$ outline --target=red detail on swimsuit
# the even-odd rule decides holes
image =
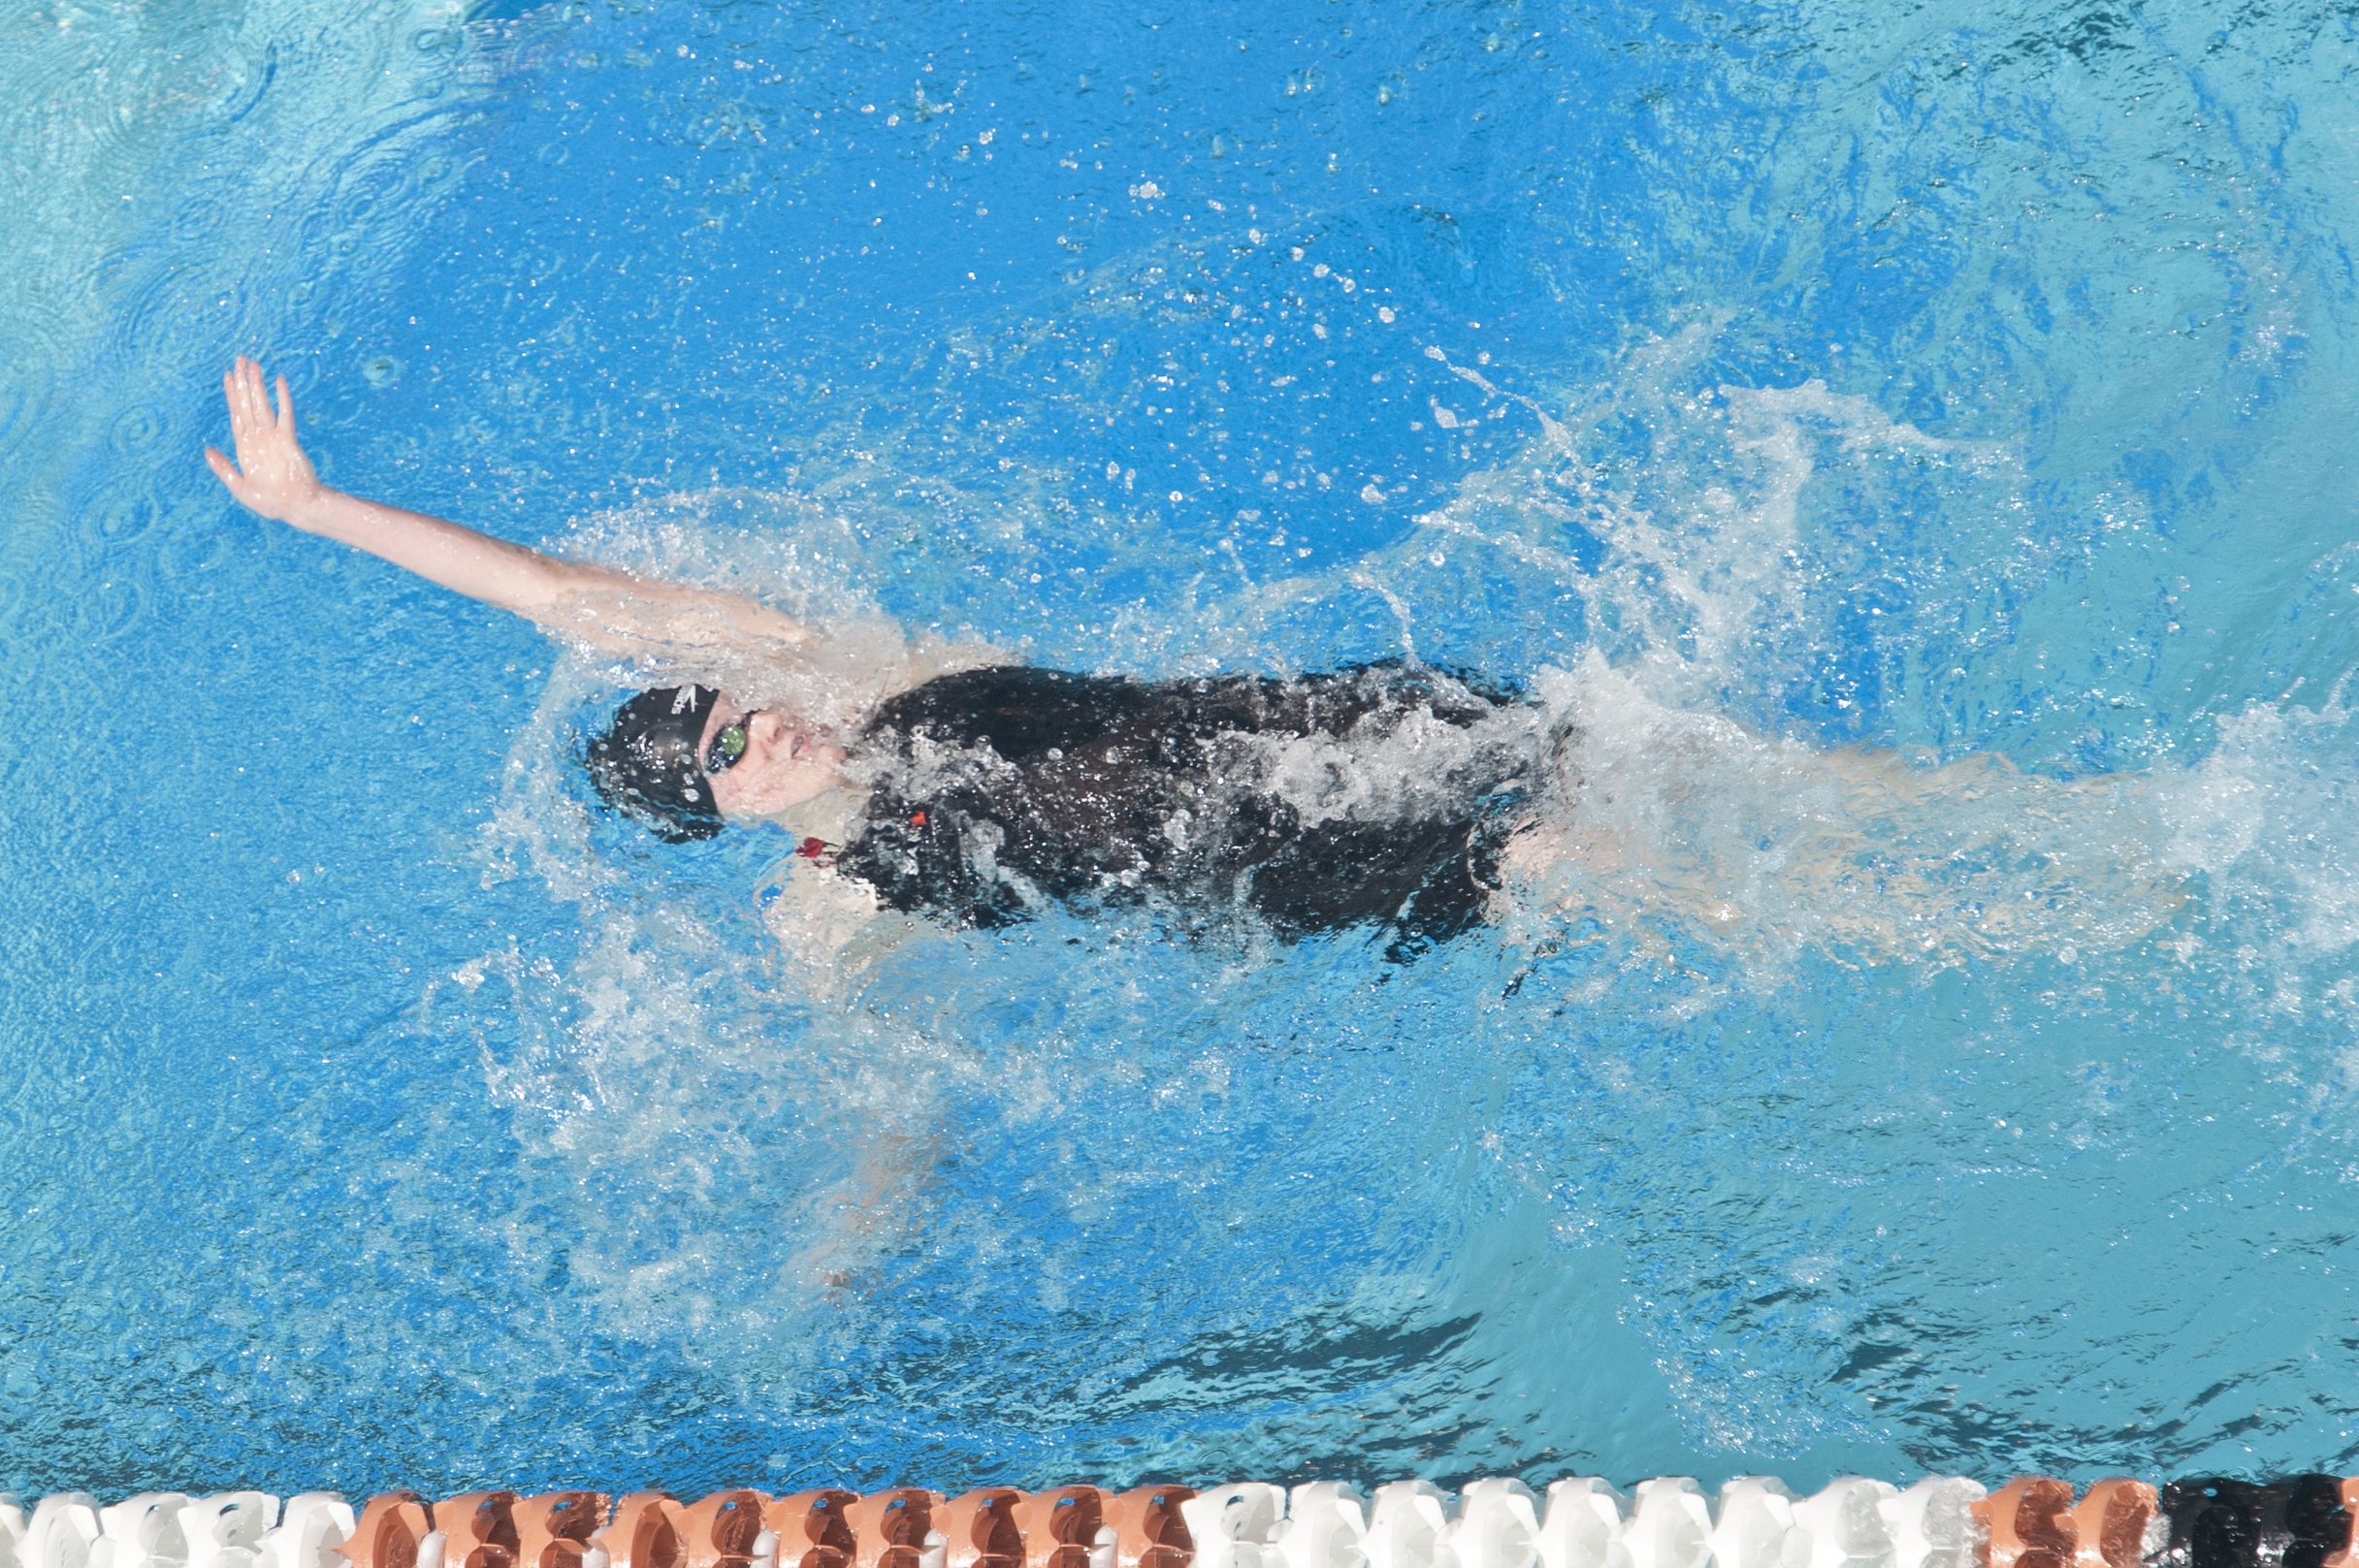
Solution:
[[[796,849],[797,854],[804,857],[817,859],[826,851],[827,846],[824,841],[816,837],[805,837],[799,843]]]
[[[926,824],[926,814],[922,811],[919,811],[912,814],[910,817],[910,823],[913,827],[923,828]]]

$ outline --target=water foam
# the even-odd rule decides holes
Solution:
[[[1607,1018],[1697,1021],[1739,988],[1773,993],[1829,964],[1929,972],[2014,965],[2100,978],[2160,952],[2212,987],[2304,900],[2306,940],[2321,954],[2347,941],[2352,885],[2332,855],[2304,854],[2347,792],[2334,762],[2344,720],[2275,703],[2233,715],[2199,760],[2100,775],[2038,746],[2010,760],[2006,724],[1945,695],[2012,655],[2006,605],[2056,559],[2024,521],[2026,480],[2006,449],[1942,441],[1831,388],[1693,388],[1710,326],[1646,347],[1605,387],[1548,399],[1476,388],[1529,413],[1535,434],[1385,549],[1298,577],[1198,585],[1184,607],[1122,624],[1137,656],[1260,648],[1302,611],[1384,594],[1408,640],[1446,651],[1466,583],[1549,583],[1595,632],[1581,656],[1529,664],[1536,722],[1568,730],[1550,816],[1522,840],[1503,924],[1508,951],[1558,969],[1544,989]],[[1071,928],[964,938],[874,912],[824,873],[753,853],[661,866],[599,828],[567,772],[566,735],[618,680],[695,674],[854,719],[898,672],[872,521],[811,489],[677,496],[589,521],[572,537],[583,554],[740,589],[869,640],[845,672],[570,660],[525,737],[486,862],[579,902],[581,943],[546,959],[487,955],[516,1012],[549,1020],[534,1045],[493,1049],[488,1069],[517,1116],[533,1187],[575,1214],[570,1268],[614,1321],[733,1377],[808,1382],[848,1300],[922,1265],[1071,1312],[1089,1298],[1053,1223],[1008,1256],[953,1169],[980,1118],[1001,1149],[1034,1130],[1050,1142],[1002,1178],[1063,1216],[1110,1212],[1150,1176],[1073,1152],[1088,1096],[1221,1094],[1244,1062],[1214,1040],[1256,976],[1316,973],[1325,956],[1134,949],[1153,932]],[[1858,1435],[1858,1424],[1746,1387],[1692,1327],[1657,1335],[1664,1377],[1696,1393],[1700,1428],[1730,1447]],[[1349,812],[1417,782],[1414,735],[1396,748],[1298,757],[1302,802]],[[1686,1297],[1685,1263],[1642,1249],[1629,1263],[1638,1299]],[[1578,1056],[1582,1072],[1652,1094],[1612,1045]],[[1457,978],[1432,994],[1454,1031],[1480,1015]],[[1908,502],[1931,499],[1947,528],[1890,527]],[[1442,1122],[1469,1137],[1493,1136],[1473,1108]],[[1171,1008],[1170,983],[1201,990],[1201,1007]]]

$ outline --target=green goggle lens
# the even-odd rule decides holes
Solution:
[[[748,724],[752,716],[748,714],[726,725],[715,734],[712,745],[703,762],[706,774],[718,774],[726,771],[741,759],[748,746]]]

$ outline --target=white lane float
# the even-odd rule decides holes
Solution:
[[[1715,1568],[1808,1568],[1809,1537],[1796,1526],[1793,1496],[1785,1486],[1771,1477],[1737,1477],[1722,1486],[1709,1541]]]
[[[1264,1483],[1238,1483],[1204,1489],[1180,1504],[1180,1512],[1195,1544],[1194,1568],[1265,1568],[1266,1554],[1273,1555],[1279,1525],[1286,1516],[1287,1495],[1283,1488]]]
[[[1456,1568],[1455,1562],[1444,1554],[1443,1538],[1449,1522],[1445,1495],[1430,1482],[1401,1481],[1378,1487],[1371,1500],[1366,1548],[1369,1568]]]
[[[1970,1568],[1987,1533],[1975,1515],[1975,1506],[1986,1496],[1986,1488],[1968,1478],[1928,1477],[1884,1500],[1879,1509],[1893,1543],[1896,1568]]]
[[[1360,1568],[1367,1562],[1368,1500],[1351,1485],[1332,1482],[1314,1482],[1297,1485],[1289,1491],[1287,1517],[1279,1522],[1274,1538],[1278,1568]]]
[[[1487,1479],[1470,1482],[1460,1493],[1456,1515],[1445,1531],[1440,1545],[1460,1568],[1536,1568],[1541,1525],[1536,1495],[1522,1482],[1509,1479]]]
[[[88,1568],[93,1548],[101,1537],[99,1508],[95,1498],[84,1492],[66,1492],[43,1497],[30,1515],[18,1550],[20,1568]]]
[[[280,1501],[275,1496],[255,1489],[212,1494],[184,1502],[178,1511],[178,1533],[185,1549],[185,1568],[259,1568],[261,1540],[277,1522]]]
[[[1630,1551],[1624,1536],[1632,1500],[1609,1483],[1598,1477],[1568,1477],[1550,1484],[1537,1547],[1542,1568],[1631,1568]]]
[[[356,1533],[356,1516],[351,1504],[338,1494],[311,1490],[285,1499],[277,1523],[264,1532],[256,1546],[257,1568],[344,1568],[339,1550]]]
[[[1711,1560],[1712,1521],[1704,1495],[1695,1480],[1685,1477],[1665,1477],[1641,1482],[1633,1490],[1631,1515],[1622,1532],[1632,1568],[1704,1568]]]

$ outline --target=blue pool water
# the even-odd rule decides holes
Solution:
[[[2348,4],[1865,3],[1174,7],[389,0],[33,0],[0,15],[0,1488],[673,1485],[1681,1473],[2266,1472],[2358,1463],[2359,740],[2343,686],[2359,659],[2359,15]],[[224,434],[215,377],[242,349],[289,373],[329,481],[552,548],[748,588],[816,617],[884,616],[1076,669],[1291,671],[1409,652],[1527,681],[1582,722],[1583,829],[1622,851],[1406,968],[1357,937],[1275,948],[1061,919],[824,956],[775,833],[666,852],[592,815],[565,758],[629,673],[228,504],[196,457]]]

